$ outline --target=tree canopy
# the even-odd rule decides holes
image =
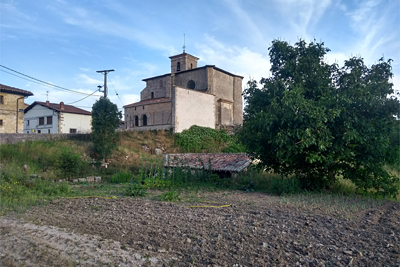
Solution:
[[[93,150],[101,160],[111,155],[113,149],[117,148],[117,141],[119,140],[119,136],[115,129],[119,126],[119,121],[122,116],[118,109],[117,105],[113,104],[109,99],[102,97],[96,101],[92,108],[92,134]]]
[[[269,50],[272,77],[268,78],[261,78],[261,89],[256,81],[250,81],[243,95],[247,104],[244,110],[244,121],[240,139],[254,157],[260,159],[266,168],[282,174],[295,174],[304,188],[311,189],[319,189],[323,187],[332,186],[339,175],[354,182],[357,187],[366,191],[374,187],[376,194],[395,196],[398,192],[398,178],[385,170],[384,164],[394,164],[399,161],[399,147],[391,145],[390,139],[397,124],[394,116],[399,114],[399,101],[394,97],[390,97],[393,93],[391,60],[386,61],[382,58],[368,69],[361,57],[353,57],[345,61],[343,67],[333,64],[329,64],[323,59],[330,50],[322,43],[312,42],[308,44],[302,39],[293,46],[284,41],[274,40]]]

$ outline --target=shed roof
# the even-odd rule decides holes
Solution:
[[[25,113],[31,109],[36,105],[40,105],[59,112],[69,113],[85,115],[91,115],[91,112],[81,109],[71,105],[67,105],[62,102],[58,103],[54,103],[44,102],[34,101],[30,106],[25,109]]]
[[[1,84],[0,85],[0,92],[4,92],[7,93],[20,95],[27,96],[32,96],[33,94],[32,92],[25,90],[20,89],[13,87]]]
[[[181,153],[179,154],[164,154],[164,167],[187,167],[195,169],[210,169],[214,171],[241,172],[250,165],[251,161],[250,157],[244,153]]]

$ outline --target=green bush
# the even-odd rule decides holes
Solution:
[[[126,195],[129,196],[137,197],[144,196],[147,194],[147,190],[142,184],[135,181],[126,189]]]
[[[179,191],[171,190],[173,191],[170,191],[163,193],[158,196],[158,199],[162,201],[179,201],[181,200],[180,196],[181,192]]]
[[[231,141],[231,137],[224,131],[220,131],[211,128],[194,125],[189,128],[181,133],[176,134],[176,144],[180,147],[186,152],[195,152],[193,153],[201,152],[204,150],[208,150],[208,152],[214,152],[218,151],[218,147],[222,146],[226,146]]]
[[[111,181],[113,183],[125,183],[130,182],[132,178],[132,174],[128,172],[119,172],[113,175],[112,174]]]
[[[63,177],[69,178],[75,175],[79,174],[81,166],[82,166],[82,161],[79,154],[76,153],[72,151],[68,148],[63,148],[57,160],[57,161],[56,165],[60,172]]]

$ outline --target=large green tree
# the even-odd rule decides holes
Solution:
[[[385,170],[384,164],[394,164],[399,161],[398,146],[391,145],[390,138],[393,134],[395,120],[394,116],[399,113],[399,100],[390,96],[393,92],[391,65],[391,60],[386,61],[382,58],[370,68],[365,65],[362,58],[353,57],[344,62],[344,66],[340,67],[336,64],[328,64],[324,58],[330,50],[322,43],[312,42],[308,44],[302,39],[293,46],[284,41],[274,40],[269,50],[272,77],[260,80],[261,89],[256,82],[251,80],[243,94],[246,102],[243,127],[239,137],[254,157],[260,159],[265,167],[286,175],[294,173],[306,189],[316,189],[332,186],[339,175],[354,182],[357,187],[363,190],[374,188],[377,194],[394,196],[398,193],[399,179]]]
[[[102,97],[96,101],[92,108],[92,134],[91,134],[93,145],[93,150],[97,155],[99,159],[103,159],[111,155],[112,151],[117,147],[117,143],[119,140],[119,136],[117,132],[116,134],[116,129],[119,125],[119,121],[122,116],[118,109],[117,105],[113,104],[109,99]]]

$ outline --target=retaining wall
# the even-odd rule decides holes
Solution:
[[[0,145],[3,144],[15,144],[20,142],[31,141],[43,140],[47,141],[52,140],[75,140],[90,141],[91,139],[90,134],[21,134],[13,133],[11,134],[0,134]]]

